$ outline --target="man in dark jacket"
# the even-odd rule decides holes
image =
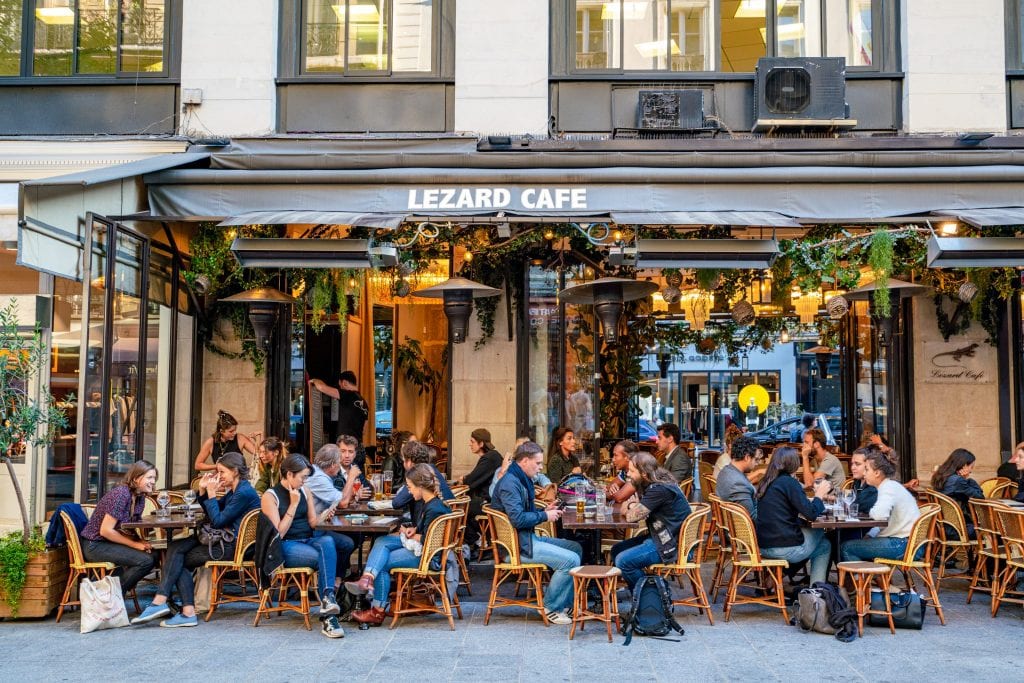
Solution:
[[[566,610],[573,601],[573,585],[569,570],[581,564],[582,550],[580,544],[564,539],[537,536],[533,531],[536,526],[547,521],[557,521],[563,514],[555,502],[543,510],[536,509],[534,503],[533,477],[543,468],[544,454],[540,446],[529,441],[519,445],[514,454],[514,461],[495,487],[492,506],[507,515],[516,530],[521,554],[524,561],[544,564],[554,572],[544,595],[544,604],[549,621],[558,624],[570,624],[572,620]]]

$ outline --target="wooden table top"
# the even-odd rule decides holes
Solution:
[[[201,513],[196,513],[193,518],[189,519],[183,514],[171,514],[166,517],[158,517],[153,513],[143,516],[140,521],[125,523],[121,524],[121,528],[126,529],[175,529],[198,528],[204,520],[204,515]]]
[[[375,509],[368,506],[369,500],[355,502],[346,508],[339,509],[339,514],[362,514],[379,516],[386,515],[396,515],[400,516],[404,513],[404,509],[395,510],[394,508]]]
[[[400,516],[394,514],[393,518],[379,517],[361,522],[354,522],[346,517],[346,513],[342,513],[319,525],[316,529],[326,531],[353,532],[387,534],[397,529],[400,524]]]
[[[857,520],[837,519],[831,516],[822,516],[815,520],[810,524],[811,528],[832,529],[842,529],[863,528],[884,527],[888,525],[888,518],[881,520],[876,520],[864,515],[860,515]]]
[[[579,520],[574,506],[570,506],[565,509],[561,522],[564,529],[579,530],[615,530],[630,529],[638,527],[638,522],[631,522],[626,520],[616,507],[611,517],[606,516],[604,520],[592,517]]]

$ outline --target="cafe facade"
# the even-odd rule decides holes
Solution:
[[[52,288],[37,296],[52,354],[51,390],[62,388],[74,420],[48,456],[45,467],[35,465],[47,493],[35,503],[44,508],[63,498],[94,500],[136,456],[154,459],[169,487],[188,483],[192,459],[219,408],[237,415],[244,431],[289,435],[302,446],[309,420],[304,378],[355,369],[374,416],[363,439],[371,445],[390,428],[430,434],[450,452],[449,468],[456,477],[472,465],[464,443],[472,429],[485,425],[503,449],[522,434],[544,443],[554,426],[571,425],[595,453],[612,438],[647,438],[660,421],[682,423],[689,438],[714,449],[729,422],[744,424],[737,394],[750,383],[766,388],[775,412],[761,411],[753,430],[807,410],[829,417],[840,449],[849,453],[866,431],[882,433],[903,455],[904,476],[926,478],[954,447],[967,447],[979,456],[978,476],[990,476],[1020,437],[1020,288],[1002,299],[997,341],[976,321],[944,340],[932,288],[917,285],[908,296],[892,281],[892,320],[883,324],[870,301],[847,291],[847,312],[831,320],[824,286],[805,325],[789,290],[755,300],[751,287],[770,287],[771,267],[745,278],[741,296],[719,292],[704,316],[686,304],[688,291],[716,292],[699,271],[729,272],[743,266],[716,252],[725,241],[780,244],[815,240],[823,226],[841,226],[838,238],[855,240],[881,230],[1009,235],[1024,209],[1014,207],[1024,173],[1018,139],[989,139],[984,150],[958,150],[956,142],[829,140],[809,152],[803,140],[749,143],[693,141],[599,143],[444,136],[395,137],[239,139],[85,173],[22,183],[18,266],[46,273]],[[211,234],[230,246],[236,238],[289,240],[271,253],[270,283],[300,302],[281,311],[258,369],[225,319],[214,318],[215,305],[194,265]],[[633,349],[639,369],[619,394],[602,381],[616,352],[601,340],[603,329],[591,308],[562,302],[560,291],[612,273],[657,283],[657,292],[620,320],[620,346],[645,335],[640,323],[692,332],[660,347]],[[351,262],[347,311],[326,310],[326,327],[311,330],[315,296],[284,275],[312,241],[358,239],[364,249],[400,254],[431,245],[414,258],[380,265],[365,253]],[[453,276],[486,273],[488,261],[508,269],[508,276],[487,279],[500,293],[487,318],[473,314],[465,343],[451,343],[442,307],[410,297],[411,291]],[[411,338],[419,342],[423,359],[441,374],[438,409],[394,366],[382,385],[380,368],[398,360],[373,349],[388,326],[393,350]],[[631,247],[659,240],[674,248],[690,236],[715,269],[695,267],[690,249],[677,269],[628,262]],[[756,305],[757,318],[779,322],[736,324],[735,305],[741,298]],[[672,302],[670,274],[682,275],[682,302]],[[518,254],[502,250],[519,239]],[[764,325],[757,337],[743,332]]]

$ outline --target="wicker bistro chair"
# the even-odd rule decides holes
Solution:
[[[719,505],[729,532],[733,558],[733,567],[731,572],[724,605],[725,621],[729,621],[733,606],[741,604],[759,604],[780,609],[784,621],[788,624],[789,619],[785,601],[782,570],[790,565],[786,560],[761,558],[759,547],[753,522],[745,508],[739,504],[721,501]],[[762,587],[765,593],[764,597],[754,597],[741,596],[738,592],[739,585],[751,572],[757,572],[762,578]],[[766,574],[771,580],[774,588],[769,588],[767,583],[763,579]]]
[[[539,563],[524,563],[521,558],[517,532],[506,514],[486,505],[482,508],[490,520],[493,540],[496,551],[505,553],[507,559],[495,562],[492,586],[485,615],[484,624],[488,624],[492,611],[499,607],[518,606],[536,610],[540,615],[546,627],[548,622],[543,603],[543,591],[542,584],[546,565]],[[524,574],[529,585],[525,598],[520,599],[517,595],[512,598],[498,596],[498,588],[510,578],[517,578]],[[533,588],[534,596],[531,601],[529,588]]]
[[[259,595],[246,595],[246,579],[251,579],[254,587],[259,585],[254,561],[245,559],[245,553],[255,543],[258,518],[260,510],[256,509],[249,512],[244,516],[240,523],[233,557],[219,560],[211,560],[205,563],[205,567],[211,570],[211,592],[208,611],[204,620],[209,621],[218,606],[229,603],[240,602],[259,604],[261,600]],[[231,572],[237,572],[238,578],[237,584],[241,589],[241,596],[226,596],[222,591],[222,586],[226,577]]]
[[[450,488],[455,498],[462,498],[468,496],[470,487],[466,485],[451,485]]]
[[[939,505],[940,511],[937,526],[937,540],[939,547],[939,566],[937,579],[940,584],[943,579],[964,579],[970,581],[972,577],[971,569],[976,542],[969,539],[965,520],[959,504],[951,498],[933,489],[925,489],[924,494],[928,501]],[[959,555],[962,550],[969,568],[959,573],[946,575],[946,563]]]
[[[1003,477],[996,477],[985,480],[979,484],[986,499],[998,499],[1003,497],[1005,492],[1013,486],[1014,482],[1010,479]]]
[[[1000,575],[993,577],[992,606],[991,605],[992,616],[995,617],[1002,602],[1011,602],[1024,605],[1024,596],[1013,589],[1017,582],[1017,571],[1024,571],[1024,511],[1000,505],[994,511],[1001,532],[1005,550],[1005,567]],[[1013,597],[1006,596],[1011,593]]]
[[[448,555],[455,547],[459,532],[459,526],[464,523],[465,511],[442,515],[434,520],[424,535],[422,552],[419,566],[414,568],[392,568],[391,573],[395,579],[395,600],[392,605],[393,618],[389,628],[394,629],[400,617],[407,614],[424,613],[438,613],[447,617],[451,630],[455,629],[452,607],[456,608],[460,621],[463,617],[457,593],[449,597],[445,579]],[[435,571],[429,567],[435,556],[440,556],[440,568]],[[438,608],[436,598],[438,594],[442,605]]]
[[[61,519],[67,540],[67,546],[69,561],[69,574],[65,589],[57,612],[56,622],[59,623],[66,608],[79,606],[81,602],[72,599],[82,578],[99,579],[116,570],[116,565],[109,562],[87,562],[84,557],[77,528],[69,515],[65,512],[61,512]],[[133,589],[131,595],[136,612],[140,612],[136,593]]]
[[[464,586],[468,595],[472,596],[470,578],[467,564],[462,552],[468,520],[470,501],[469,497],[459,497],[446,502],[451,511],[460,515],[460,519],[456,527],[455,534],[453,540],[456,560],[459,566],[460,576],[460,586]]]
[[[977,547],[975,567],[967,594],[966,601],[969,605],[975,591],[993,594],[996,582],[1002,570],[1001,566],[1007,559],[996,517],[998,502],[985,499],[970,499],[969,504],[974,523]]]
[[[707,536],[707,542],[701,547],[702,555],[708,551],[719,551],[720,547],[717,541],[718,529],[715,516],[713,510],[705,527],[705,532]],[[716,495],[716,489],[717,483],[714,477],[709,474],[701,472],[701,491],[703,502],[710,504],[710,496]]]
[[[853,490],[854,485],[856,480],[852,478],[846,478],[840,487],[840,490],[845,492]]]
[[[703,484],[705,476],[713,477],[714,471],[714,465],[702,460],[697,462],[698,468],[698,473],[703,488]]]
[[[664,576],[685,576],[690,582],[693,592],[693,597],[673,600],[673,605],[694,607],[707,616],[710,626],[714,623],[708,598],[703,585],[701,574],[701,546],[704,541],[704,533],[712,508],[707,504],[693,504],[691,513],[684,522],[679,535],[677,562],[671,564],[661,563],[654,564],[648,567],[649,572]],[[693,560],[689,560],[692,552]]]
[[[901,571],[909,588],[915,591],[914,574],[918,575],[929,592],[926,599],[932,602],[941,624],[946,625],[936,583],[932,575],[932,568],[936,535],[935,529],[940,512],[940,504],[928,503],[920,507],[921,515],[914,524],[909,535],[906,550],[903,557],[898,559],[876,558],[874,562],[892,567]],[[924,555],[919,561],[916,556],[924,548]]]
[[[715,495],[709,495],[709,501],[711,508],[711,517],[718,540],[716,544],[718,551],[716,558],[711,587],[712,595],[712,602],[716,602],[720,591],[727,583],[726,564],[732,561],[733,557],[728,527],[721,506],[721,500]]]
[[[692,497],[693,491],[694,481],[693,477],[689,477],[679,482],[679,486],[688,501]]]
[[[309,591],[311,587],[315,590],[317,581],[317,570],[310,567],[302,567],[288,568],[281,566],[271,577],[271,585],[260,591],[260,600],[253,626],[258,627],[261,618],[265,617],[270,618],[271,614],[289,611],[301,614],[307,631],[311,630]],[[286,601],[287,590],[292,587],[298,589],[300,602],[297,604]],[[270,605],[270,597],[275,588],[278,590],[277,606]]]

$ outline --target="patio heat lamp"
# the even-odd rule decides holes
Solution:
[[[624,310],[624,302],[645,298],[658,291],[658,284],[650,281],[640,281],[623,278],[604,277],[594,281],[567,287],[558,294],[560,302],[579,305],[592,305],[600,323],[603,337],[606,344],[616,344],[619,336],[619,326]]]
[[[443,310],[448,320],[452,336],[452,342],[457,344],[465,342],[468,331],[469,318],[473,308],[472,299],[499,295],[502,291],[462,277],[452,277],[442,283],[413,292],[412,296],[443,299]]]
[[[822,380],[828,379],[829,375],[828,371],[832,356],[835,350],[827,346],[820,345],[804,350],[803,354],[812,354],[815,356],[820,376]]]
[[[873,281],[848,292],[845,296],[850,301],[863,300],[872,301],[871,316],[878,329],[878,341],[881,346],[889,347],[898,331],[900,303],[901,298],[917,296],[926,293],[930,289],[926,286],[893,278],[889,278],[886,284],[891,302],[891,311],[889,316],[881,316],[875,310],[873,299],[874,293],[878,286],[877,282]]]
[[[228,303],[239,303],[246,304],[249,319],[254,329],[256,344],[262,351],[267,348],[282,305],[290,305],[296,302],[294,298],[273,287],[262,287],[241,292],[219,300]]]

